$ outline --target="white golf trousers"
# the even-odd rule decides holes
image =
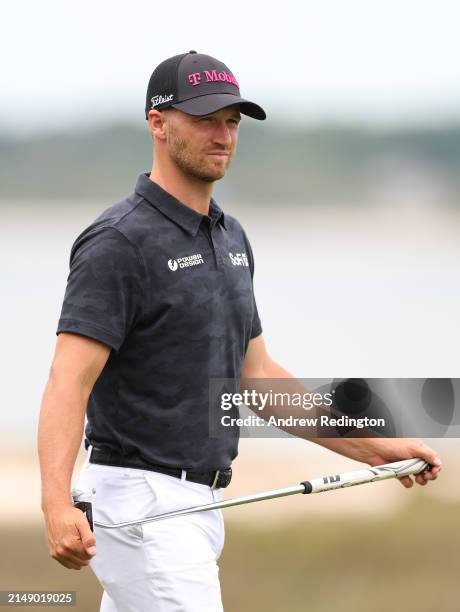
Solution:
[[[95,527],[97,553],[90,565],[104,589],[100,612],[223,612],[217,562],[224,544],[224,524],[221,510],[215,510],[121,529],[104,529]],[[93,512],[94,520],[106,523],[124,522],[196,505],[211,503],[223,499],[223,491],[155,472],[130,468],[107,466],[90,463],[86,458],[76,487],[89,492],[93,490]]]

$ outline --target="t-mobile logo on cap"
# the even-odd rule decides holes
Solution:
[[[204,69],[203,73],[197,72],[187,75],[188,79],[192,86],[196,86],[200,84],[202,79],[202,74],[204,74],[205,82],[226,82],[231,84],[238,88],[239,88],[239,84],[233,74],[223,71],[217,72],[215,69],[211,71],[205,70]]]

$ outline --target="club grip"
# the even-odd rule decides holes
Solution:
[[[92,506],[91,502],[79,501],[73,503],[74,507],[80,509],[85,515],[88,521],[91,531],[94,531],[93,519],[92,510]]]
[[[79,509],[84,513],[88,521],[91,531],[94,531],[93,515],[92,510],[92,503],[90,500],[93,498],[84,492],[78,489],[72,489],[71,494],[74,507]]]
[[[304,494],[316,493],[368,483],[391,478],[399,478],[410,475],[418,474],[431,469],[431,466],[423,460],[418,458],[405,460],[344,473],[325,476],[300,483],[304,486]]]

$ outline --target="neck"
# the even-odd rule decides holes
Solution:
[[[158,160],[154,160],[153,166],[149,178],[185,205],[203,215],[209,215],[209,206],[213,188],[213,182],[207,182],[185,174],[170,160],[164,160],[161,164]]]

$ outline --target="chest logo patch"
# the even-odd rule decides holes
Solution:
[[[168,259],[168,266],[171,271],[175,271],[180,268],[184,268],[204,264],[203,256],[199,253],[175,259]]]
[[[249,266],[248,259],[246,253],[238,253],[234,254],[230,252],[229,251],[229,256],[231,261],[234,266],[243,266],[247,267]]]

